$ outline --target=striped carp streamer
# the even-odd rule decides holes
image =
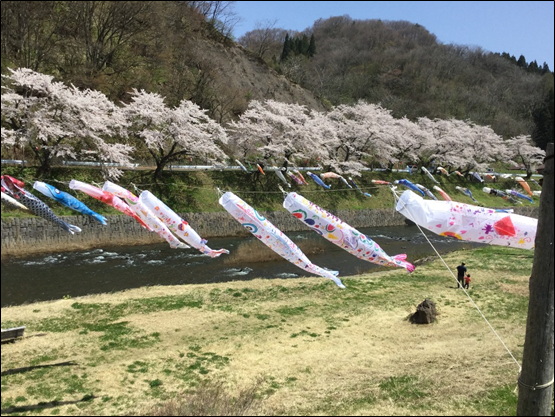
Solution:
[[[526,249],[534,248],[537,226],[537,219],[487,208],[451,201],[441,201],[425,200],[413,192],[408,190],[402,193],[396,205],[396,210],[408,219],[438,235],[452,237],[463,241],[467,241]]]
[[[346,288],[338,277],[337,279],[338,272],[322,268],[312,263],[294,242],[290,240],[287,236],[253,208],[237,196],[231,192],[226,192],[220,197],[219,202],[239,223],[272,250],[293,264],[304,270],[313,274],[328,278],[334,281],[339,288]]]
[[[413,272],[415,268],[412,264],[406,261],[406,254],[401,254],[391,257],[374,241],[338,218],[300,195],[296,193],[288,193],[284,201],[283,205],[292,215],[326,239],[358,258],[369,262],[385,266],[398,267],[404,268],[409,272]]]

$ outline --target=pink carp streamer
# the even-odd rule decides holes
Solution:
[[[214,258],[224,254],[229,254],[229,251],[225,249],[214,250],[207,246],[207,240],[201,238],[195,230],[191,226],[164,203],[149,191],[145,190],[139,195],[139,200],[161,220],[162,220],[171,231],[189,245],[195,248],[204,254]]]
[[[129,216],[134,218],[145,228],[150,231],[152,231],[148,225],[138,216],[132,211],[128,204],[112,193],[101,189],[93,185],[72,179],[69,184],[69,188],[72,189],[81,191],[102,202],[113,207],[119,211]]]
[[[450,201],[441,201],[425,200],[408,189],[400,197],[396,205],[396,210],[408,219],[440,236],[448,236],[461,240],[503,246],[508,246],[525,249],[530,249],[534,248],[537,226],[537,219],[487,208]]]
[[[360,259],[379,265],[404,268],[409,272],[413,272],[415,268],[414,265],[406,261],[406,254],[401,254],[391,257],[374,241],[338,218],[300,195],[296,193],[288,193],[284,201],[283,205],[291,214],[325,238],[346,251]]]
[[[433,186],[433,189],[439,192],[443,199],[447,201],[452,201],[451,197],[444,191],[439,187],[437,186]]]
[[[320,177],[323,179],[339,179],[349,188],[353,188],[347,181],[345,178],[338,174],[333,172],[328,172],[320,174]]]
[[[139,198],[129,191],[120,186],[109,181],[106,181],[101,189],[112,193],[125,200],[131,209],[143,222],[147,224],[150,229],[167,241],[171,248],[175,249],[178,248],[182,249],[189,248],[189,246],[179,241],[171,232],[166,225],[139,200]]]
[[[291,241],[287,236],[253,208],[237,196],[231,192],[227,192],[220,197],[219,202],[232,216],[256,237],[272,250],[293,264],[306,271],[332,280],[341,288],[346,288],[338,277],[337,279],[338,272],[325,269],[318,266],[312,263],[294,242]]]

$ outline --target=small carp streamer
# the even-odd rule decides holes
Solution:
[[[474,198],[472,193],[469,189],[464,187],[456,186],[455,188],[460,191],[464,194],[471,198],[474,202],[479,204],[479,202]]]
[[[27,207],[20,203],[12,197],[5,193],[4,192],[4,188],[2,185],[1,200],[2,202],[6,204],[19,209],[23,211],[28,213],[32,213]]]
[[[321,179],[340,179],[348,188],[352,188],[352,187],[347,181],[345,178],[338,174],[333,172],[328,172],[320,174]]]
[[[401,254],[391,257],[374,241],[338,218],[300,195],[296,193],[288,193],[284,201],[283,205],[290,213],[319,234],[331,242],[360,259],[380,265],[405,268],[409,272],[414,272],[415,266],[405,260],[407,255]]]
[[[290,240],[287,236],[253,208],[237,196],[231,192],[227,192],[220,197],[219,202],[231,215],[257,238],[275,252],[293,264],[306,271],[332,280],[341,288],[346,288],[338,277],[337,279],[338,272],[325,269],[313,264],[294,242]]]
[[[426,196],[425,192],[418,187],[413,183],[410,181],[406,179],[399,179],[401,180],[396,180],[395,179],[394,184],[400,184],[406,187],[411,189],[416,192],[421,194],[423,197]]]
[[[420,189],[420,190],[424,191],[425,194],[429,197],[434,200],[438,200],[435,196],[429,189],[422,185],[417,183],[417,184],[414,185]]]
[[[424,172],[427,177],[431,179],[434,183],[439,184],[440,184],[433,176],[425,167],[421,167],[422,172]]]
[[[526,181],[521,177],[515,177],[515,179],[529,195],[531,197],[533,196],[533,192],[532,192],[530,187]]]
[[[366,197],[371,197],[371,194],[367,193],[362,191],[354,181],[352,178],[353,177],[348,177],[349,181],[355,188],[356,189],[363,195],[368,196]]]
[[[230,254],[226,249],[214,250],[207,246],[207,240],[201,238],[195,230],[191,226],[164,203],[155,196],[149,191],[145,190],[139,195],[139,200],[157,216],[161,220],[162,220],[171,231],[189,245],[195,248],[204,254],[214,258],[224,254]]]
[[[278,177],[283,183],[289,187],[291,187],[291,186],[285,177],[281,169],[277,169],[275,172]],[[284,167],[283,170],[285,172],[287,171]]]
[[[451,197],[444,191],[439,187],[437,186],[433,186],[433,189],[439,192],[443,199],[447,201],[452,201]]]
[[[35,181],[33,185],[34,189],[40,192],[44,195],[53,199],[71,209],[94,218],[102,224],[105,225],[107,224],[105,217],[97,213],[92,210],[82,202],[73,196],[63,191],[62,191],[51,185],[40,181]]]
[[[331,187],[331,186],[324,183],[319,176],[316,175],[309,171],[307,171],[307,175],[311,177],[316,184],[326,189],[330,189]]]
[[[538,220],[524,216],[452,201],[441,201],[425,200],[408,189],[400,197],[396,205],[396,210],[408,219],[438,235],[451,237],[461,240],[503,246],[509,246],[524,249],[530,249],[534,248]]]
[[[510,189],[505,190],[505,191],[507,195],[511,195],[528,201],[529,202],[533,204],[534,202],[535,201],[531,198],[523,194],[511,189]]]

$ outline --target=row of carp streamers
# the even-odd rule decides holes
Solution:
[[[411,188],[402,193],[396,205],[396,210],[408,219],[438,235],[452,237],[460,240],[529,249],[534,247],[537,223],[535,219],[503,211],[459,203],[444,197],[445,201],[425,200],[426,191],[404,179],[394,182]],[[226,249],[212,250],[189,224],[149,191],[145,189],[138,197],[126,189],[109,181],[105,182],[102,189],[80,181],[72,180],[69,187],[87,194],[134,218],[146,229],[154,232],[167,241],[171,248],[187,248],[192,247],[213,258],[230,252]],[[406,253],[390,256],[374,241],[337,217],[297,193],[285,193],[283,207],[296,218],[324,238],[360,259],[383,266],[404,268],[409,273],[415,270],[415,266],[406,260]],[[341,288],[345,288],[338,276],[338,271],[333,271],[313,264],[297,245],[267,219],[232,192],[225,192],[218,201],[225,210],[258,239],[283,258],[307,272],[333,280]],[[2,200],[29,211],[58,225],[70,233],[80,233],[80,229],[59,219],[46,204],[24,189],[24,183],[10,176],[2,176]],[[36,181],[33,186],[39,192],[83,214],[91,216],[103,225],[107,224],[106,219],[69,194],[42,182]],[[388,182],[375,180],[377,184],[392,185]]]

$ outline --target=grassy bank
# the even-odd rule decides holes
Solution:
[[[278,186],[283,184],[273,172],[268,172],[266,176],[255,174],[247,174],[241,171],[209,172],[175,172],[165,171],[161,183],[153,183],[151,171],[126,171],[124,175],[117,183],[137,194],[142,190],[149,189],[177,213],[224,211],[218,203],[218,188],[223,191],[233,191],[259,211],[270,211],[283,210],[282,204],[283,198]],[[394,208],[394,198],[388,186],[376,186],[371,180],[393,181],[404,178],[427,187],[441,200],[441,195],[432,189],[435,184],[425,175],[421,173],[410,174],[406,173],[364,172],[355,181],[360,188],[372,195],[369,199],[354,189],[349,189],[338,179],[326,181],[333,187],[326,191],[307,176],[308,186],[301,186],[294,184],[286,190],[296,191],[315,203],[330,211],[368,208],[371,209]],[[440,182],[439,186],[456,201],[475,205],[471,198],[456,190],[456,186],[467,187],[483,207],[509,207],[514,205],[498,197],[487,194],[482,191],[483,185],[503,190],[513,188],[524,192],[518,183],[512,179],[502,179],[493,184],[483,184],[453,175],[448,177],[439,174],[434,177]],[[93,210],[103,214],[120,214],[116,210],[81,192],[69,189],[68,184],[71,179],[103,185],[104,181],[99,170],[58,168],[52,171],[51,178],[41,180],[77,197]],[[32,190],[34,169],[15,167],[3,167],[3,174],[12,175],[26,182],[28,190]],[[75,215],[74,211],[38,193],[33,192],[44,201],[59,215]],[[3,205],[2,216],[27,216],[27,214]],[[520,199],[524,206],[538,206],[539,197],[533,197],[535,204]],[[530,182],[531,190],[541,190],[538,186]],[[399,185],[398,192],[406,190],[405,186]]]
[[[367,275],[342,278],[348,289],[341,290],[331,281],[320,277],[282,280],[262,280],[186,286],[149,287],[117,293],[2,308],[2,328],[27,325],[25,339],[2,346],[2,414],[23,415],[116,415],[169,414],[181,407],[182,415],[260,414],[283,415],[516,415],[518,367],[462,290],[456,290],[455,280],[440,259],[419,266],[412,275],[398,269]],[[469,294],[521,364],[528,302],[528,286],[534,252],[485,245],[478,249],[448,254],[443,258],[452,270],[464,259],[473,278]],[[439,311],[438,321],[429,325],[411,325],[407,318],[426,297],[434,300]]]

